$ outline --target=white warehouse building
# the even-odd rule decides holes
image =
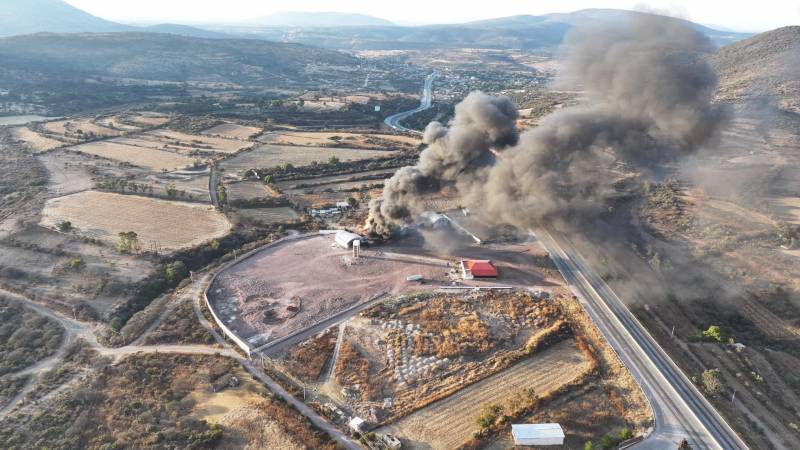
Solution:
[[[363,239],[360,235],[344,230],[342,230],[337,232],[334,239],[336,244],[344,249],[348,249],[353,247],[354,241],[359,241],[359,242]]]
[[[512,435],[514,440],[514,444],[520,446],[538,446],[563,445],[565,436],[562,427],[557,423],[546,423],[544,424],[512,424]]]

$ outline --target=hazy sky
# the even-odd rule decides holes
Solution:
[[[692,20],[696,22],[721,26],[744,31],[761,31],[787,25],[800,24],[800,0],[654,0],[643,2],[624,0],[603,0],[599,1],[577,0],[548,1],[536,0],[499,0],[485,1],[463,0],[404,0],[398,1],[374,0],[127,0],[65,0],[71,4],[106,19],[134,21],[193,23],[233,21],[257,17],[280,11],[335,11],[363,13],[403,23],[450,23],[520,14],[538,14],[556,12],[566,12],[587,8],[651,9]]]

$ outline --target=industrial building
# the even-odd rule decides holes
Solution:
[[[460,265],[462,273],[462,279],[469,280],[477,278],[497,278],[499,274],[497,269],[490,260],[461,260]]]
[[[550,446],[563,445],[565,436],[562,427],[557,423],[545,423],[543,424],[512,424],[512,434],[515,446]]]
[[[356,240],[360,244],[363,239],[363,237],[357,234],[345,230],[341,230],[336,233],[334,240],[336,244],[341,247],[345,249],[349,249],[359,244],[355,244]]]

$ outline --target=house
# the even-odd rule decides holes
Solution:
[[[497,278],[499,274],[497,269],[490,260],[461,260],[460,264],[462,272],[462,279],[469,280],[476,278]]]
[[[538,446],[563,445],[565,436],[562,427],[557,423],[545,423],[543,424],[512,424],[512,435],[514,440],[514,444],[520,446]]]

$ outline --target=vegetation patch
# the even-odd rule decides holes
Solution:
[[[0,375],[16,372],[54,354],[60,346],[63,339],[64,330],[54,321],[20,305],[16,302],[0,296]]]

